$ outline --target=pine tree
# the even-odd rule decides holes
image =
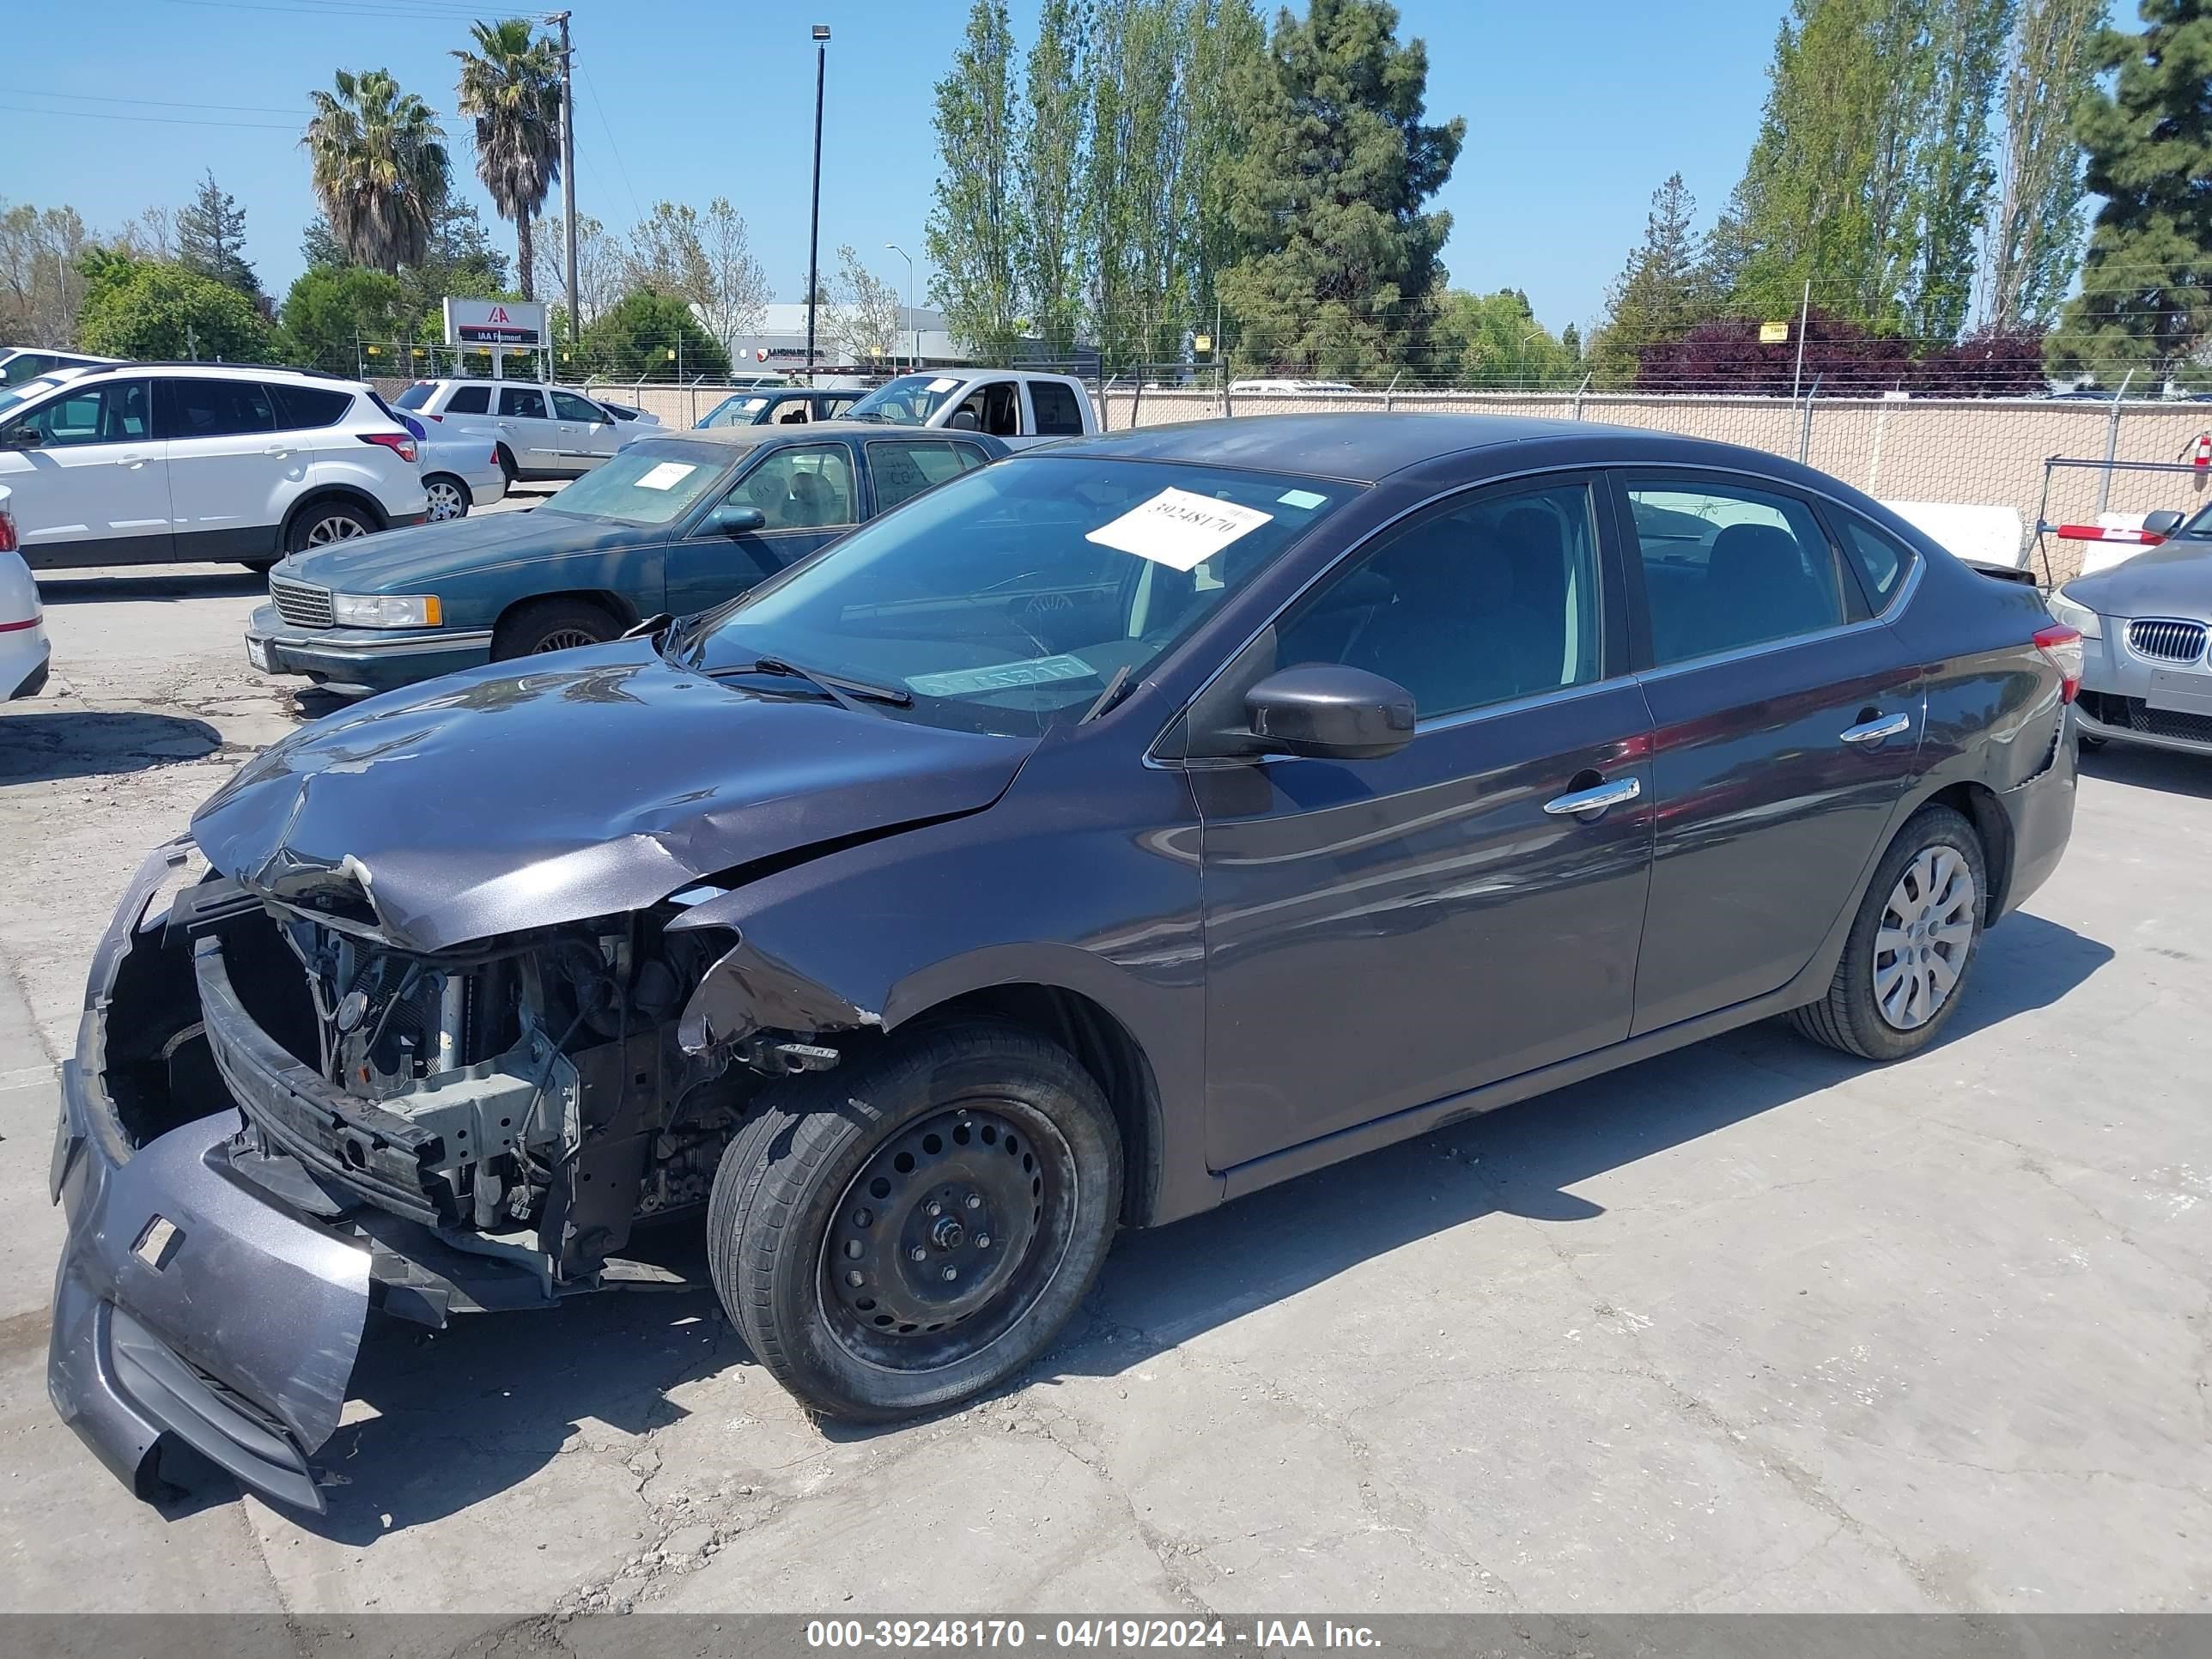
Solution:
[[[2096,216],[2077,297],[2066,307],[2062,331],[2051,341],[2048,359],[2057,371],[2091,372],[2115,382],[2130,367],[2161,380],[2187,365],[2212,337],[2212,98],[2207,94],[2208,66],[2212,66],[2212,0],[2141,0],[2142,34],[2103,31],[2096,53],[2100,68],[2118,70],[2111,92],[2093,89],[2080,103],[2075,128],[2087,152],[2087,187],[2106,200]]]
[[[1312,0],[1304,19],[1281,13],[1267,53],[1241,76],[1238,93],[1251,111],[1251,138],[1232,168],[1232,224],[1248,252],[1220,277],[1237,363],[1243,368],[1331,378],[1384,374],[1399,366],[1426,367],[1431,300],[1443,275],[1438,257],[1451,217],[1424,206],[1448,179],[1465,137],[1463,118],[1437,126],[1424,123],[1427,58],[1422,40],[1398,43],[1396,9],[1383,0]]]
[[[1673,173],[1653,195],[1644,240],[1631,254],[1608,293],[1607,313],[1589,347],[1589,372],[1601,386],[1624,387],[1633,384],[1642,353],[1650,346],[1681,338],[1711,308],[1697,243],[1691,230],[1696,204],[1680,173]]]
[[[221,189],[210,171],[191,202],[178,211],[174,224],[179,263],[188,270],[256,299],[261,293],[256,272],[243,256],[245,212],[230,195]]]

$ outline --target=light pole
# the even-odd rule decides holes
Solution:
[[[811,36],[817,43],[817,78],[814,132],[812,200],[810,231],[810,269],[807,303],[806,367],[808,384],[813,383],[816,354],[816,329],[818,289],[818,236],[821,149],[824,82],[826,73],[826,46],[831,34],[828,24],[813,24]]]
[[[1545,331],[1542,327],[1539,326],[1524,334],[1516,345],[1516,377],[1522,384],[1524,390],[1526,383],[1525,363],[1525,348],[1528,342]]]
[[[899,253],[908,263],[909,269],[908,301],[907,319],[913,334],[914,349],[909,371],[918,371],[920,367],[919,325],[915,313],[915,265],[912,258],[896,244],[885,244],[886,250]]]

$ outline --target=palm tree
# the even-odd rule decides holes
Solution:
[[[401,264],[421,264],[425,256],[434,218],[448,191],[449,166],[443,133],[429,107],[415,94],[403,92],[386,70],[336,73],[335,93],[313,92],[315,111],[301,142],[311,155],[313,184],[332,233],[353,259],[392,275]]]
[[[514,17],[496,23],[476,22],[471,27],[479,52],[454,51],[462,66],[458,91],[459,112],[474,118],[478,174],[500,215],[515,222],[520,291],[525,300],[533,297],[532,220],[559,175],[561,95],[559,56],[550,37],[532,38],[528,21]]]

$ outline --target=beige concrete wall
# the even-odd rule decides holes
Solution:
[[[2027,526],[2030,560],[2041,571],[2033,537],[2049,455],[2102,459],[2112,421],[2112,406],[2084,401],[1820,399],[1812,404],[1808,463],[1880,499],[2009,506]],[[1600,422],[1667,431],[1797,457],[1806,405],[1777,398],[1483,394],[1419,392],[1235,398],[1233,415],[1393,409],[1489,413]],[[2212,404],[2130,403],[2121,406],[2117,459],[2172,462],[2196,435],[2212,428]],[[1218,392],[1113,391],[1104,398],[1103,415],[1109,428],[1218,417],[1224,411]],[[2209,498],[2204,477],[2118,471],[2111,475],[2108,510],[2125,513],[2202,506]],[[2045,515],[2051,523],[2085,521],[2096,514],[2101,472],[2061,469],[2053,474]],[[2045,540],[2055,580],[2080,570],[2080,544]]]

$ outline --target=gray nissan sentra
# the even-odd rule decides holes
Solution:
[[[2080,641],[2027,588],[1984,579],[1860,493],[1773,456],[1642,432],[1462,416],[1265,417],[1152,429],[1039,449],[948,482],[703,616],[635,638],[455,675],[329,716],[249,762],[138,874],[95,957],[52,1170],[70,1223],[52,1325],[49,1388],[60,1412],[117,1474],[147,1491],[166,1444],[185,1442],[273,1498],[319,1508],[313,1455],[337,1424],[370,1309],[427,1325],[638,1280],[647,1224],[702,1224],[714,1284],[756,1360],[816,1412],[880,1422],[973,1396],[1037,1358],[1091,1283],[1117,1228],[1167,1223],[1316,1168],[1776,1013],[1830,1047],[1883,1062],[1936,1041],[1966,996],[1980,938],[2051,875],[2073,819]]]

